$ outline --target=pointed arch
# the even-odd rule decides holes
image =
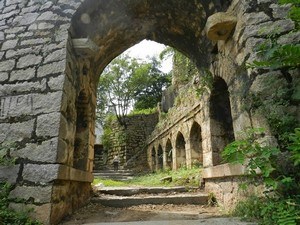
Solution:
[[[215,77],[213,84],[213,88],[211,94],[210,101],[210,107],[211,129],[212,140],[213,156],[213,164],[216,165],[221,162],[221,153],[226,145],[234,140],[234,136],[233,123],[231,111],[230,96],[226,82],[220,77]]]
[[[191,128],[190,133],[190,142],[191,158],[192,164],[199,164],[203,165],[203,155],[202,144],[201,127],[198,123],[194,121]]]
[[[166,143],[165,150],[166,148],[166,162],[167,168],[172,169],[173,167],[173,149],[172,144],[169,138]]]
[[[176,138],[176,167],[179,168],[185,166],[186,166],[186,147],[185,149],[186,142],[184,137],[182,133],[180,132],[178,132]]]

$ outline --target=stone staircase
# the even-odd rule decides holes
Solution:
[[[111,180],[124,181],[133,179],[133,171],[129,170],[121,169],[117,171],[115,171],[112,169],[106,169],[104,170],[94,170],[93,175],[94,173],[94,178],[111,179]]]
[[[95,187],[95,195],[92,199],[92,203],[98,203],[105,206],[114,207],[126,207],[138,205],[143,205],[147,204],[158,205],[170,204],[177,205],[187,204],[194,205],[206,205],[208,201],[208,195],[200,190],[195,188],[177,187],[132,187]]]

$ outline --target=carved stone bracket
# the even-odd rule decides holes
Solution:
[[[91,39],[87,38],[80,38],[78,39],[72,39],[73,46],[77,55],[83,58],[88,58],[94,56],[99,50],[99,48]]]
[[[207,37],[211,40],[215,41],[222,40],[227,40],[231,33],[234,28],[235,28],[237,21],[236,17],[224,12],[218,12],[208,17],[205,28]]]

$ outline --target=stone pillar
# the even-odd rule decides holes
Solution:
[[[191,143],[190,139],[187,139],[185,145],[186,161],[186,166],[188,169],[192,168],[192,154]]]

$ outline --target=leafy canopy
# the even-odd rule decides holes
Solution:
[[[140,110],[150,108],[154,108],[161,99],[163,89],[167,87],[170,83],[170,75],[163,73],[160,69],[160,62],[153,58],[148,62],[139,62],[138,60],[131,58],[127,55],[121,55],[113,60],[106,68],[100,78],[98,90],[98,100],[97,109],[98,119],[103,122],[107,114],[111,113],[116,115],[118,121],[121,125],[125,125],[125,117],[132,108]]]

